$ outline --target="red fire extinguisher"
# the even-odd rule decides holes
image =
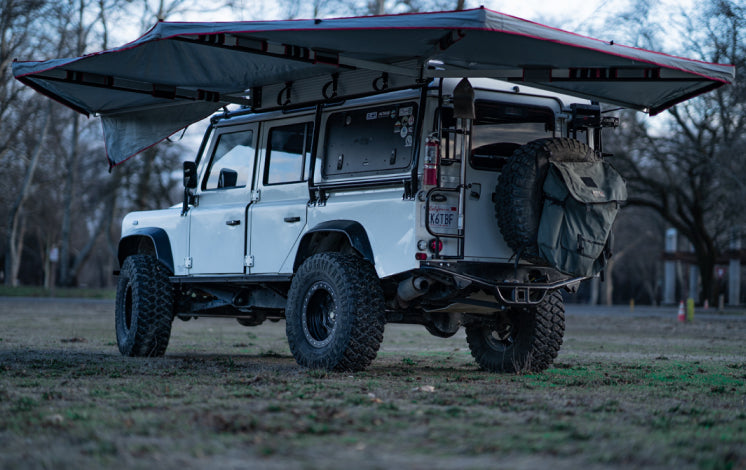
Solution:
[[[437,137],[432,136],[427,139],[425,149],[423,184],[425,186],[437,186],[438,182],[438,171],[440,160],[440,143]]]

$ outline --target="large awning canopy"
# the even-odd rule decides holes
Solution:
[[[305,105],[418,86],[438,77],[492,77],[627,107],[654,114],[676,104],[735,80],[735,67],[680,58],[577,35],[481,8],[465,11],[350,18],[259,22],[177,23],[161,22],[135,42],[113,49],[76,58],[58,59],[41,62],[14,62],[14,76],[36,90],[80,112],[102,116],[108,158],[113,166],[232,102],[249,106],[257,111]]]

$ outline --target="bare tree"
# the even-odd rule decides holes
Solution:
[[[23,91],[23,87],[12,78],[10,71],[10,65],[14,58],[23,53],[34,50],[35,43],[30,32],[35,19],[44,5],[44,0],[0,0],[0,128],[4,137],[0,142],[0,163],[4,160],[13,144],[13,136],[17,135],[18,129],[24,124],[23,120],[10,115],[18,106],[18,101]]]
[[[0,5],[0,132],[3,136],[0,146],[0,162],[4,162],[2,178],[8,183],[21,180],[21,184],[12,191],[4,192],[9,201],[2,206],[8,210],[4,218],[7,222],[3,235],[4,241],[4,280],[7,285],[16,285],[27,224],[23,212],[23,206],[27,199],[31,189],[35,172],[42,152],[42,142],[48,129],[50,107],[45,107],[45,112],[37,112],[41,107],[34,101],[29,102],[29,93],[10,75],[10,63],[16,55],[33,50],[35,41],[30,40],[35,20],[44,6],[44,2],[37,0],[1,0]],[[29,143],[22,136],[29,136],[28,126],[33,128],[37,138]]]
[[[62,158],[65,163],[66,173],[64,177],[63,202],[60,248],[60,267],[59,284],[73,286],[80,271],[92,253],[99,236],[111,233],[112,215],[120,205],[128,206],[117,198],[119,187],[125,179],[126,174],[116,171],[113,176],[105,179],[97,177],[102,170],[99,159],[90,160],[89,155],[95,153],[103,154],[100,143],[100,132],[87,129],[88,134],[93,138],[85,142],[81,139],[86,136],[80,115],[73,115],[69,135],[70,139]],[[104,48],[108,34],[107,9],[126,6],[123,2],[97,0],[93,1],[77,0],[76,13],[77,19],[70,31],[77,38],[75,55],[82,55],[86,49],[93,31],[100,31]],[[137,192],[136,201],[141,201],[135,205],[141,209],[152,199],[159,186],[150,186],[147,182],[161,179],[163,167],[157,163],[162,152],[159,147],[151,150],[139,159],[144,164],[131,168],[141,170],[137,181],[144,182]],[[189,3],[184,0],[175,0],[168,2],[160,0],[154,10],[150,2],[144,1],[143,18],[153,13],[161,21]],[[74,244],[73,221],[82,215],[86,220],[86,233],[79,233],[80,242]],[[81,173],[89,175],[87,181],[96,183],[92,185],[85,184],[85,193],[79,191]],[[98,10],[95,16],[88,14],[90,9]],[[87,16],[95,18],[91,23],[86,22]]]
[[[672,108],[662,126],[654,126],[650,121],[635,114],[625,114],[622,128],[613,145],[619,166],[628,181],[630,192],[629,204],[648,208],[656,212],[691,243],[702,279],[701,301],[708,297],[712,303],[714,267],[718,257],[727,243],[730,229],[743,225],[746,220],[746,154],[743,149],[746,142],[746,87],[743,83],[719,88],[715,91]],[[686,42],[687,52],[697,54],[702,61],[725,62],[736,65],[739,76],[746,72],[746,9],[739,1],[711,0],[695,15],[686,16],[681,33]],[[648,35],[646,41],[656,41],[655,36]]]
[[[86,119],[35,93],[11,77],[9,64],[15,57],[41,60],[53,57],[70,57],[110,47],[110,42],[133,39],[115,36],[123,23],[129,25],[133,16],[142,18],[142,30],[157,20],[198,11],[213,12],[232,5],[232,1],[213,2],[206,8],[203,3],[191,0],[0,0],[0,130],[4,137],[0,142],[0,161],[4,170],[0,173],[0,219],[7,222],[0,234],[0,263],[4,266],[5,282],[15,284],[21,274],[25,282],[42,282],[50,279],[49,249],[56,245],[60,248],[59,284],[73,285],[90,258],[103,259],[94,251],[103,247],[109,252],[116,248],[120,220],[124,212],[135,209],[162,207],[175,201],[168,196],[177,182],[172,173],[180,158],[177,145],[165,144],[152,149],[148,153],[107,175],[99,121]],[[116,259],[110,252],[107,258]],[[92,271],[101,272],[97,266]]]
[[[126,9],[129,12],[134,12],[140,16],[140,24],[142,32],[150,28],[155,22],[171,20],[184,17],[186,15],[197,13],[204,18],[208,18],[214,13],[223,11],[227,9],[236,9],[240,8],[240,2],[233,0],[227,0],[207,2],[196,0],[127,0],[132,2],[132,6]]]
[[[42,129],[29,160],[22,183],[15,195],[15,200],[9,210],[6,229],[5,280],[6,285],[16,286],[18,273],[20,266],[20,256],[23,250],[25,221],[22,216],[23,205],[26,201],[43,148],[44,142],[50,126],[52,107],[50,102],[43,114],[43,120]]]

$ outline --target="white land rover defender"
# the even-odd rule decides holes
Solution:
[[[554,92],[596,100],[655,115],[672,106],[735,81],[735,67],[681,58],[570,33],[479,7],[469,10],[351,18],[203,23],[159,23],[137,40],[116,48],[79,57],[12,63],[14,76],[29,87],[86,115],[100,116],[109,164],[114,166],[228,105],[243,107],[214,116],[195,160],[184,164],[184,204],[165,210],[130,214],[124,219],[118,255],[121,266],[115,314],[120,352],[132,356],[162,355],[167,347],[173,320],[207,316],[234,317],[245,326],[285,318],[290,349],[301,366],[338,370],[363,370],[376,356],[386,323],[422,323],[434,336],[451,337],[462,325],[478,365],[489,371],[541,370],[549,366],[560,349],[565,325],[561,289],[573,291],[581,280],[600,273],[609,254],[608,237],[619,204],[627,198],[624,182],[601,154],[601,127],[616,125],[614,118],[602,118],[598,105]]]
[[[116,331],[120,353],[131,356],[155,356],[165,354],[174,318],[232,317],[247,327],[285,318],[289,346],[297,362],[305,367],[335,370],[363,370],[376,357],[386,323],[422,324],[435,336],[450,337],[464,326],[470,349],[479,366],[488,371],[543,370],[550,365],[561,347],[564,329],[563,289],[573,293],[580,281],[599,272],[610,253],[607,238],[619,203],[627,197],[622,179],[600,156],[601,127],[615,124],[613,119],[602,118],[597,104],[491,79],[456,80],[440,78],[420,87],[285,112],[252,113],[247,109],[214,115],[195,160],[184,163],[184,204],[163,210],[131,213],[124,218],[118,256],[121,264],[116,304]]]

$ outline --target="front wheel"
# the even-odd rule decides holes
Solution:
[[[535,306],[514,308],[500,313],[494,318],[466,326],[467,340],[472,354],[478,364],[482,369],[493,372],[539,372],[548,368],[556,357],[561,346],[565,326],[563,301],[560,293],[555,291],[547,294],[543,301]]]
[[[331,252],[317,254],[307,259],[298,270],[294,277],[289,291],[286,312],[286,331],[290,348],[297,363],[304,367],[343,371],[359,371],[365,369],[375,357],[383,338],[385,308],[382,289],[373,267],[366,261],[354,256]]]
[[[148,255],[131,255],[125,259],[120,272],[117,290],[115,313],[115,324],[118,347],[123,356],[162,356],[165,352],[170,338],[173,316],[173,291],[165,269],[156,258]]]

